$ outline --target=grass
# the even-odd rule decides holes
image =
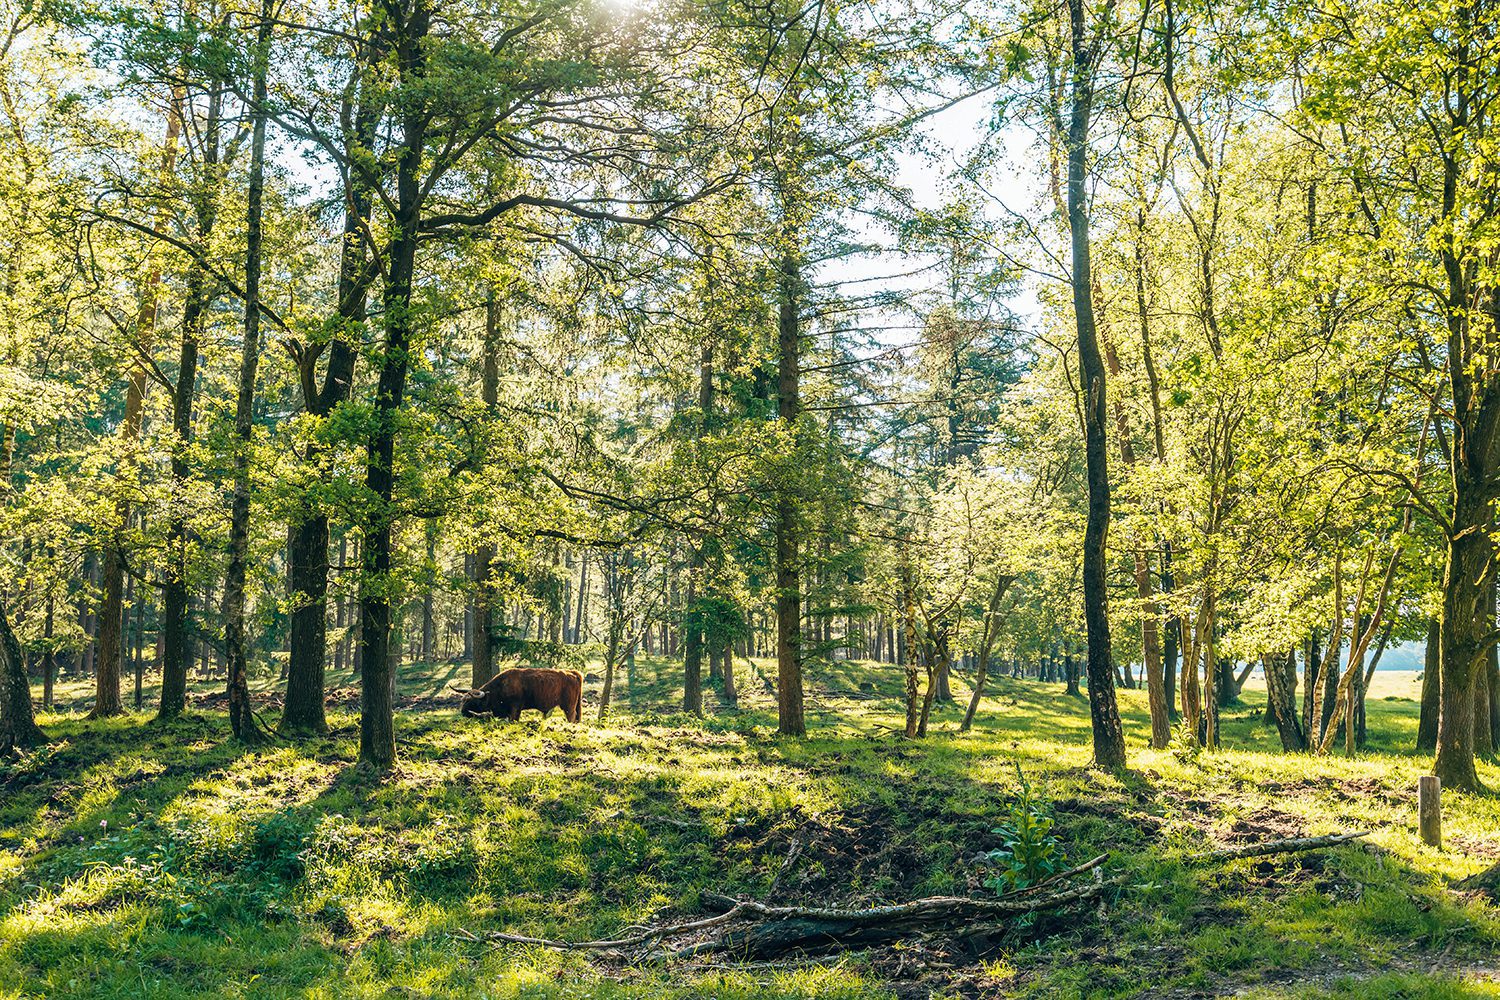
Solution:
[[[200,710],[166,726],[138,714],[96,724],[69,710],[41,717],[53,744],[0,766],[0,998],[789,997],[991,996],[1080,997],[1174,996],[1463,998],[1500,996],[1485,970],[1499,965],[1500,910],[1448,886],[1500,858],[1500,798],[1446,795],[1445,849],[1426,848],[1416,837],[1413,786],[1429,762],[1411,754],[1417,713],[1401,678],[1383,678],[1369,705],[1371,748],[1353,759],[1286,756],[1256,711],[1257,694],[1224,713],[1224,749],[1188,760],[1148,749],[1144,695],[1122,691],[1131,769],[1117,776],[1090,769],[1087,706],[1055,684],[998,679],[970,734],[957,734],[960,706],[940,708],[929,740],[900,740],[899,672],[887,665],[839,663],[810,677],[808,740],[777,738],[772,701],[758,678],[742,678],[743,709],[694,720],[675,711],[675,665],[643,658],[610,721],[569,727],[558,716],[508,725],[460,720],[451,704],[421,700],[464,673],[458,664],[406,670],[402,689],[416,704],[399,715],[400,767],[380,782],[353,769],[358,740],[352,702],[332,710],[333,736],[247,750],[228,742],[223,713]],[[1107,906],[980,937],[969,951],[914,945],[773,967],[726,964],[625,967],[526,946],[489,947],[461,940],[463,929],[583,939],[696,908],[701,891],[763,896],[797,830],[811,844],[784,898],[868,903],[942,892],[984,892],[974,856],[999,845],[992,830],[1017,790],[1017,765],[1052,807],[1070,859],[1111,851],[1110,869],[1127,877]],[[1193,866],[1185,858],[1212,841],[1355,829],[1372,829],[1369,845],[1269,861]],[[62,685],[60,705],[82,704],[83,685]],[[1484,764],[1481,778],[1500,788],[1500,768]]]

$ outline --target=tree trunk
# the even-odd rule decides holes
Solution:
[[[1295,656],[1293,651],[1289,650],[1284,653],[1267,653],[1262,658],[1267,686],[1267,716],[1275,723],[1284,750],[1290,752],[1306,750],[1306,739],[1299,722],[1295,693],[1297,680]]]
[[[52,641],[54,637],[54,599],[50,590],[46,599],[44,629],[45,647],[43,661],[43,694],[42,707],[49,712],[53,706],[53,693],[57,662],[55,649]]]
[[[905,736],[909,739],[917,738],[920,719],[920,712],[918,682],[918,665],[915,661],[924,645],[916,636],[916,615],[912,590],[911,572],[909,564],[904,564],[902,570],[902,591],[904,632],[905,636],[903,661],[905,713]]]
[[[189,589],[187,557],[187,522],[181,508],[190,471],[186,452],[192,441],[193,412],[199,344],[208,303],[207,278],[200,266],[195,265],[189,273],[182,325],[179,366],[172,407],[173,442],[170,466],[174,512],[169,521],[166,545],[166,562],[162,585],[162,621],[164,636],[163,672],[157,718],[174,719],[185,710],[190,640],[188,633]],[[200,236],[206,238],[213,227],[200,218]]]
[[[101,584],[103,595],[98,621],[97,649],[94,660],[96,683],[95,704],[88,718],[104,718],[122,713],[124,709],[120,694],[120,681],[123,656],[123,605],[124,559],[119,547],[123,541],[116,537],[105,540]],[[140,436],[144,401],[148,383],[146,367],[138,364],[133,367],[127,384],[123,416],[119,436],[123,444],[122,464],[135,464],[135,448]],[[153,345],[162,277],[161,268],[154,264],[146,278],[136,316],[135,333],[138,348],[143,355],[149,355]],[[162,178],[169,178],[175,167],[181,124],[180,110],[181,90],[174,88],[169,103],[162,155]],[[130,522],[130,500],[121,498],[116,505],[116,523],[122,531]],[[165,209],[158,213],[155,229],[161,233],[167,222]]]
[[[1434,753],[1436,748],[1439,706],[1441,640],[1439,619],[1431,618],[1427,626],[1424,665],[1420,701],[1420,711],[1415,750],[1419,753],[1426,754]]]
[[[1088,511],[1083,548],[1083,586],[1088,648],[1087,669],[1095,764],[1103,768],[1123,768],[1126,758],[1123,730],[1116,699],[1107,606],[1107,537],[1110,515],[1107,455],[1105,373],[1094,322],[1086,182],[1092,109],[1095,49],[1087,37],[1083,0],[1069,0],[1072,57],[1071,104],[1067,138],[1068,181],[1067,208],[1071,239],[1073,301],[1078,338],[1082,401],[1085,429]]]
[[[609,633],[606,648],[603,680],[597,717],[598,721],[604,721],[612,700],[616,663],[620,648],[620,632],[612,623]]]
[[[260,742],[248,691],[248,661],[245,599],[250,521],[250,462],[255,387],[260,353],[260,288],[262,265],[262,233],[268,60],[272,28],[272,0],[263,0],[253,64],[251,161],[247,192],[244,327],[235,418],[234,484],[231,508],[230,549],[225,578],[225,606],[226,681],[231,729],[234,737],[244,743]]]
[[[799,557],[798,495],[801,486],[784,482],[777,501],[775,532],[776,549],[778,701],[778,733],[796,736],[805,736],[802,671],[801,584]],[[800,305],[803,283],[799,262],[790,254],[784,255],[779,265],[778,382],[778,418],[787,437],[786,447],[793,456],[797,453],[798,425],[801,407],[800,390]],[[789,479],[798,472],[789,466],[784,472]]]
[[[702,716],[702,668],[704,637],[701,613],[697,605],[696,582],[696,570],[690,570],[686,598],[686,606],[683,617],[684,682],[683,711],[695,715]]]
[[[144,660],[144,642],[147,613],[147,601],[143,598],[136,607],[133,644],[134,700],[134,707],[138,712],[143,708]]]
[[[286,733],[326,733],[325,690],[327,635],[329,516],[316,504],[293,527],[293,541],[288,548],[288,576],[293,593],[289,624],[286,704],[279,730]],[[328,361],[321,387],[316,377],[317,349],[305,348],[295,357],[305,409],[311,414],[324,419],[351,396],[357,352],[351,340],[366,322],[369,287],[374,278],[365,234],[372,198],[369,188],[352,174],[345,195],[346,208],[342,228],[335,334],[327,344]],[[354,119],[354,152],[373,148],[377,118],[374,98],[363,92]],[[351,608],[347,624],[357,635],[350,641],[352,672],[363,674],[363,629]],[[314,443],[308,443],[304,460],[310,464],[321,463],[324,452]],[[365,546],[357,543],[360,554]]]
[[[737,692],[734,661],[734,649],[732,644],[725,646],[722,659],[722,669],[723,695],[726,702],[733,707],[737,707],[738,696]]]
[[[16,748],[30,748],[47,742],[45,736],[35,722],[25,661],[20,645],[11,626],[4,603],[0,601],[0,752],[8,752]]]
[[[960,727],[960,733],[969,731],[984,691],[991,654],[999,632],[998,612],[1001,601],[1013,578],[1001,575],[997,580],[987,608],[981,640],[978,648],[974,682],[970,700]]]
[[[1475,767],[1475,673],[1482,668],[1494,619],[1490,603],[1493,547],[1486,532],[1490,521],[1489,504],[1482,487],[1468,488],[1467,477],[1455,469],[1454,478],[1460,484],[1454,511],[1453,529],[1448,540],[1440,637],[1440,670],[1438,722],[1434,771],[1445,790],[1477,791],[1481,788]]]
[[[1180,656],[1179,641],[1181,633],[1181,621],[1174,615],[1163,622],[1164,637],[1162,642],[1163,664],[1163,688],[1168,710],[1169,723],[1176,721],[1181,717],[1177,706],[1178,666]],[[1175,587],[1175,582],[1170,568],[1171,552],[1170,545],[1163,542],[1160,594],[1171,594]]]
[[[387,267],[383,300],[385,304],[385,339],[367,448],[366,487],[374,502],[366,524],[361,586],[362,672],[360,764],[381,771],[388,770],[395,760],[391,649],[392,612],[389,591],[393,561],[392,538],[396,513],[393,503],[396,415],[403,401],[414,327],[412,299],[421,197],[420,170],[428,121],[419,108],[405,114],[397,161],[397,202],[386,251]],[[424,44],[431,14],[421,2],[414,4],[397,45],[398,72],[404,85],[420,83]]]

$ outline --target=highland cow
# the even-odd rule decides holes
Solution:
[[[538,710],[544,718],[553,708],[561,708],[568,722],[581,722],[582,675],[579,671],[544,668],[511,668],[502,671],[480,688],[466,690],[459,689],[463,696],[461,710],[462,716],[476,718],[504,718],[517,722],[521,712],[530,709]]]

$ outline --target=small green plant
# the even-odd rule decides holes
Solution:
[[[1061,840],[1054,831],[1055,823],[1051,805],[1037,796],[1020,767],[1016,765],[1020,791],[1018,797],[1008,808],[1006,819],[991,831],[1001,837],[1003,846],[987,853],[987,860],[997,868],[996,874],[986,880],[985,885],[1000,893],[1010,892],[1033,885],[1061,871],[1066,863]]]
[[[1190,764],[1196,761],[1203,750],[1196,733],[1185,718],[1174,728],[1171,741],[1168,747],[1174,758],[1183,764]]]

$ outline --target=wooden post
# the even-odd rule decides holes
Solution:
[[[1437,847],[1441,846],[1441,826],[1440,781],[1438,777],[1431,775],[1419,776],[1418,791],[1419,829],[1421,838],[1425,843]]]

